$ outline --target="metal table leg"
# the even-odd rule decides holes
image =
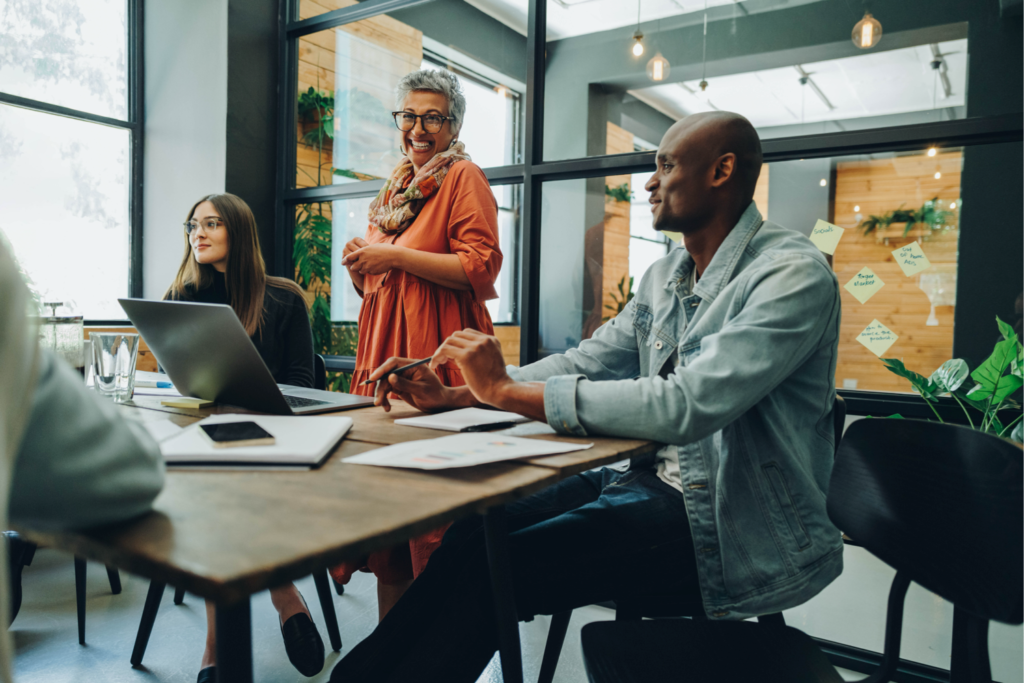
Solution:
[[[500,658],[504,683],[522,683],[523,679],[522,658],[508,545],[508,539],[504,506],[496,506],[483,515],[486,546],[497,624]]]
[[[219,683],[253,683],[252,641],[250,599],[246,598],[230,605],[217,604],[215,613],[217,670]]]

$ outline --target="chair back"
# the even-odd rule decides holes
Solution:
[[[319,354],[314,354],[314,366],[313,373],[314,389],[322,390],[326,389],[326,365],[324,357]]]
[[[835,398],[833,413],[834,443],[834,447],[837,453],[843,435],[845,424],[846,411],[845,400],[838,394]]]
[[[1024,518],[1022,514],[1022,449],[1018,444],[965,427],[917,420],[870,418],[852,423],[841,442],[831,480],[827,503],[828,515],[841,530],[895,569],[907,572],[910,579],[976,617],[1020,625],[1024,600]]]

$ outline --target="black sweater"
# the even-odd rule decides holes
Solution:
[[[313,358],[312,335],[305,303],[298,295],[291,291],[268,284],[265,289],[263,328],[250,338],[277,383],[305,387],[313,387]],[[212,285],[196,292],[190,285],[182,296],[170,295],[171,299],[201,303],[230,304],[224,277],[216,277]]]

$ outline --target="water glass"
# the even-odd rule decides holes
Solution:
[[[94,387],[100,395],[111,399],[117,403],[130,401],[133,396],[136,364],[138,352],[139,335],[130,333],[94,333],[90,335],[92,351],[92,363]]]

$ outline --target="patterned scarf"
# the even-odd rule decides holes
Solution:
[[[412,161],[404,155],[369,207],[369,222],[381,232],[387,234],[396,234],[402,232],[412,224],[427,199],[439,189],[449,171],[452,164],[462,160],[471,160],[462,142],[455,142],[445,151],[437,154],[415,174],[407,188],[403,190],[405,183],[414,173]]]

